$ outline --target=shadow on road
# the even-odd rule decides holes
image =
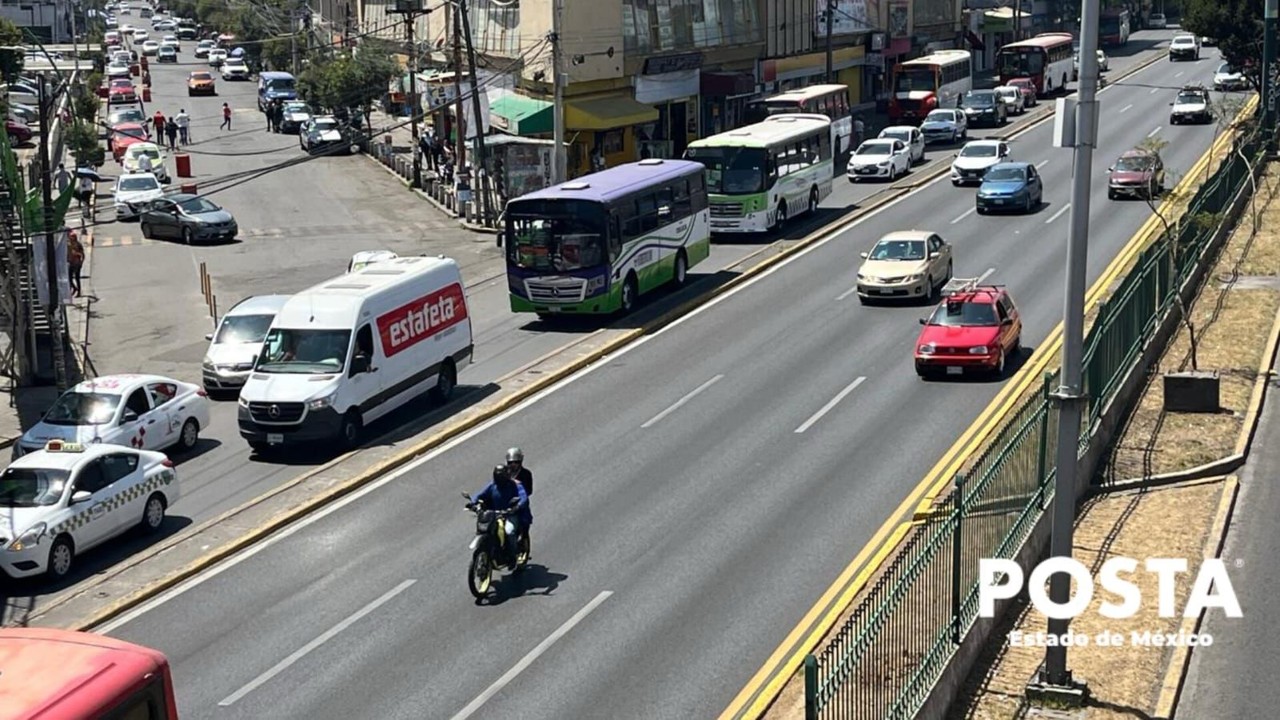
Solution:
[[[493,590],[485,599],[475,601],[478,606],[497,606],[514,599],[532,596],[552,596],[563,581],[569,577],[565,574],[551,571],[545,566],[538,564],[529,564],[523,571],[504,576],[495,582]]]

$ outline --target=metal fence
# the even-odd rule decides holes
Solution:
[[[934,505],[935,511],[910,530],[902,546],[825,648],[804,658],[806,719],[829,718],[849,719],[910,718],[919,710],[977,616],[978,566],[979,558],[1011,558],[1023,544],[1052,497],[1058,414],[1048,395],[1057,384],[1057,372],[1045,374],[1041,387],[1022,402],[963,474],[957,476],[951,494]],[[1085,382],[1090,404],[1082,422],[1080,445],[1084,448],[1105,407],[1176,299],[1174,293],[1202,260],[1232,198],[1249,179],[1250,165],[1259,162],[1263,148],[1257,133],[1235,139],[1231,154],[1193,197],[1185,210],[1141,255],[1114,293],[1103,303],[1085,342]]]

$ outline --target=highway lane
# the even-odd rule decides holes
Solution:
[[[183,714],[193,717],[449,717],[483,698],[477,717],[708,717],[719,711],[844,564],[999,388],[996,382],[921,383],[911,370],[910,352],[924,308],[862,307],[852,298],[834,300],[853,284],[858,253],[885,232],[908,227],[936,228],[956,245],[956,271],[1007,284],[1021,304],[1028,347],[1042,341],[1060,316],[1066,220],[1055,216],[1069,197],[1070,151],[1050,148],[1048,126],[1013,142],[1015,157],[1042,165],[1049,205],[1031,216],[963,216],[974,192],[938,182],[844,230],[835,237],[525,406],[498,419],[210,573],[199,581],[106,627],[111,634],[162,649],[173,659]],[[533,565],[524,578],[501,585],[496,603],[475,606],[463,585],[471,525],[456,492],[477,489],[489,467],[509,444],[523,444],[538,475]],[[1094,278],[1150,214],[1142,202],[1107,202],[1102,169],[1167,119],[1167,102],[1182,73],[1207,80],[1212,62],[1155,65],[1130,86],[1114,86],[1103,94],[1102,133],[1093,198],[1090,276]],[[1167,166],[1185,171],[1212,141],[1210,126],[1160,128],[1168,140]]]
[[[221,307],[250,294],[295,291],[332,276],[354,251],[382,246],[401,252],[447,252],[463,264],[475,325],[477,362],[462,375],[464,397],[451,408],[438,409],[424,399],[372,426],[375,435],[390,431],[402,436],[434,431],[468,400],[465,396],[602,325],[600,320],[553,327],[509,312],[500,256],[489,235],[462,236],[429,207],[400,194],[396,181],[362,158],[328,156],[217,192],[212,198],[236,213],[246,237],[234,245],[190,248],[163,241],[141,241],[136,223],[111,223],[97,228],[91,282],[97,297],[90,352],[99,373],[145,371],[197,382],[208,318],[195,281],[197,264],[207,262]],[[265,168],[297,154],[294,137],[266,134],[254,100],[254,83],[219,82],[216,98],[186,98],[186,73],[207,66],[191,57],[193,45],[188,42],[177,65],[152,65],[154,96],[147,112],[160,108],[171,116],[181,106],[193,116],[193,145],[188,147],[201,188],[233,173]],[[288,482],[329,458],[299,455],[282,462],[253,457],[239,437],[232,402],[217,403],[197,453],[178,458],[187,491],[174,509],[170,532],[205,521]],[[888,184],[850,184],[839,178],[819,217],[795,223],[784,237],[799,237],[887,190]],[[694,283],[733,265],[777,237],[731,238],[714,245],[711,258],[693,270]],[[76,573],[86,579],[146,546],[148,541],[139,539],[116,543],[83,558]],[[1148,56],[1145,52],[1169,33],[1135,36],[1127,55],[1113,58],[1113,77]],[[56,587],[30,581],[23,586],[36,607],[82,588],[79,582]],[[222,101],[235,109],[232,132],[217,130]],[[956,148],[929,148],[929,158],[946,163]],[[1015,130],[1026,118],[1015,118],[1001,133]],[[973,137],[986,137],[996,130],[974,130]],[[653,302],[670,304],[666,295]]]

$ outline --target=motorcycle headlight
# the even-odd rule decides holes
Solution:
[[[989,348],[986,346],[975,346],[969,348],[969,353],[975,355],[983,355],[988,354]]]
[[[332,406],[333,393],[329,393],[331,394],[311,400],[308,404],[308,408],[311,410],[319,410]]]
[[[25,550],[38,544],[44,535],[47,528],[46,523],[41,522],[32,526],[9,544],[7,550],[13,552],[19,552]]]

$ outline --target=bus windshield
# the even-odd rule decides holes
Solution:
[[[998,57],[998,73],[1003,77],[1012,77],[1019,76],[1030,77],[1038,75],[1044,72],[1044,55],[1040,51],[1028,48],[1002,50]]]
[[[591,268],[608,263],[605,250],[606,220],[603,205],[577,200],[564,201],[536,201],[521,203],[507,209],[507,233],[510,261],[521,269],[554,273]]]
[[[759,148],[729,147],[689,147],[686,152],[686,159],[700,162],[706,169],[707,190],[712,193],[733,194],[746,194],[762,192],[764,187],[767,151]]]
[[[899,67],[895,81],[895,92],[901,93],[922,91],[933,92],[937,91],[936,74],[934,68],[924,67],[911,68]]]

